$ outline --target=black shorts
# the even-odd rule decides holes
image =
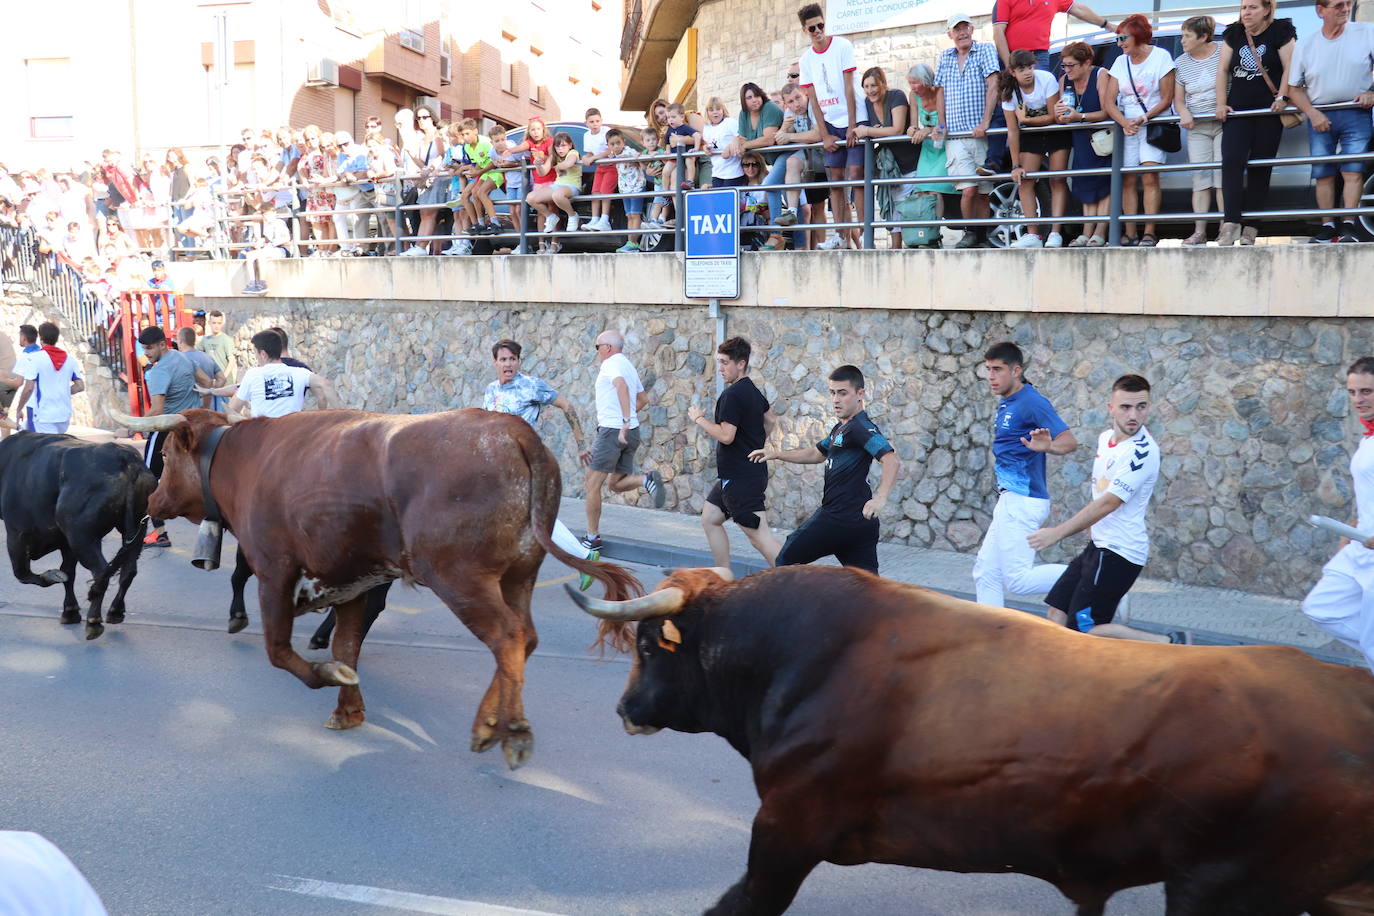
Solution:
[[[767,476],[761,476],[756,479],[736,478],[729,480],[719,480],[706,497],[706,501],[719,508],[728,519],[732,519],[741,527],[749,529],[757,529],[761,523],[758,514],[765,511],[765,496],[767,485]]]
[[[807,203],[812,205],[826,203],[829,199],[829,195],[830,189],[825,187],[813,188],[802,188]],[[822,181],[826,180],[824,174],[816,175],[812,173],[803,177],[803,181]],[[820,220],[812,218],[811,222],[820,222]]]
[[[1020,149],[1022,153],[1039,154],[1043,155],[1062,150],[1068,150],[1072,148],[1072,131],[1052,131],[1040,132],[1023,132],[1020,137]]]
[[[1134,583],[1143,567],[1132,563],[1113,551],[1095,546],[1091,542],[1068,566],[1046,597],[1045,603],[1068,614],[1067,627],[1082,632],[1089,632],[1093,626],[1112,622],[1121,600]]]
[[[163,451],[163,445],[170,431],[166,430],[159,430],[150,433],[145,445],[144,463],[153,473],[156,478],[160,479],[164,466]]]
[[[804,565],[826,556],[834,556],[843,566],[859,568],[878,574],[877,548],[879,532],[878,519],[840,520],[819,510],[791,533],[777,556],[775,566]]]

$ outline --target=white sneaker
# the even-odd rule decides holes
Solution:
[[[603,214],[600,219],[600,223],[599,227],[600,231],[608,232],[613,231],[613,227],[609,219],[609,215]]]
[[[585,231],[603,231],[605,227],[602,224],[602,217],[598,216],[590,219],[582,226]]]
[[[402,256],[413,257],[425,256],[428,255],[428,250],[418,245],[414,245],[402,252]]]
[[[1034,233],[1026,233],[1010,245],[1013,248],[1040,248],[1044,247],[1044,243],[1039,235]]]
[[[446,255],[458,255],[463,253],[461,250],[461,240],[454,240],[447,248],[443,250],[442,254]]]
[[[844,239],[838,235],[832,234],[824,241],[817,246],[817,250],[834,250],[845,247],[846,243]]]
[[[568,218],[567,232],[574,232],[578,231],[579,223],[580,218],[576,215],[574,215]],[[589,226],[588,228],[594,228]]]
[[[558,217],[556,214],[552,214],[545,218],[543,229],[544,232],[551,232],[556,231],[558,221]]]
[[[1063,240],[1062,235],[1058,232],[1051,232],[1046,238],[1044,244],[1044,248],[1059,248],[1063,247]]]
[[[466,239],[461,239],[456,242],[458,250],[454,253],[458,255],[471,255],[473,252],[473,244],[472,240]]]

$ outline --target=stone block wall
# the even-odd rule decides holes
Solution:
[[[0,297],[0,333],[6,333],[18,353],[18,326],[25,323],[36,327],[45,321],[54,321],[60,328],[58,345],[79,360],[86,383],[86,390],[72,398],[72,425],[113,428],[107,412],[111,406],[124,411],[128,410],[126,390],[115,381],[110,371],[83,341],[74,339],[56,308],[41,294],[13,292]]]
[[[989,447],[995,402],[979,372],[982,351],[993,341],[1015,339],[1029,355],[1028,377],[1054,402],[1081,442],[1074,456],[1048,459],[1056,521],[1087,503],[1094,443],[1105,425],[1108,387],[1123,372],[1143,373],[1154,385],[1151,427],[1166,456],[1151,512],[1151,576],[1291,596],[1303,594],[1336,544],[1302,521],[1313,511],[1347,519],[1353,511],[1346,463],[1359,435],[1344,395],[1344,367],[1374,349],[1374,325],[1367,319],[1176,317],[917,310],[777,308],[727,307],[728,335],[743,334],[755,344],[753,376],[781,416],[780,444],[791,449],[820,439],[833,423],[823,377],[844,361],[858,364],[868,377],[870,413],[898,450],[903,472],[883,522],[883,538],[965,552],[976,549],[996,498]],[[346,403],[371,410],[411,413],[478,405],[492,374],[489,347],[497,338],[512,337],[526,345],[525,370],[548,379],[578,405],[584,424],[592,422],[593,337],[608,325],[622,331],[651,395],[641,462],[664,473],[671,510],[696,514],[715,476],[712,442],[686,419],[689,404],[709,407],[714,396],[713,329],[703,307],[554,304],[491,305],[460,302],[202,298],[199,307],[224,309],[248,364],[250,334],[277,323],[291,330],[293,353],[336,382]],[[780,465],[772,471],[769,518],[776,527],[793,527],[820,503],[821,468]],[[582,495],[582,477],[562,414],[552,410],[540,421],[540,430],[562,464],[565,494]],[[1081,547],[1081,536],[1057,547],[1047,559],[1064,559]]]

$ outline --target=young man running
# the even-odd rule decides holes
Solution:
[[[1112,622],[1119,604],[1140,573],[1148,557],[1149,541],[1145,515],[1160,470],[1160,448],[1145,426],[1149,408],[1150,385],[1143,376],[1128,374],[1115,379],[1107,407],[1112,426],[1100,435],[1093,470],[1093,500],[1072,517],[1058,525],[1037,530],[1026,538],[1032,550],[1045,550],[1067,537],[1089,528],[1089,542],[1061,576],[1046,598],[1048,619],[1083,633],[1115,638],[1155,642],[1187,642],[1183,630],[1164,636]]]
[[[843,565],[878,572],[877,546],[879,534],[879,516],[895,484],[899,468],[898,455],[864,411],[865,384],[862,372],[853,365],[842,365],[829,375],[829,391],[833,408],[839,420],[829,435],[812,447],[783,451],[764,447],[749,454],[752,461],[780,460],[800,464],[826,464],[822,506],[790,535],[775,559],[778,566],[809,563],[831,554]],[[874,458],[880,461],[882,476],[877,495],[873,494],[866,479]]]
[[[1000,399],[996,415],[993,446],[996,479],[999,495],[991,522],[973,569],[977,602],[992,606],[1004,606],[1004,590],[1023,595],[1047,593],[1067,567],[1060,564],[1034,565],[1034,552],[1025,538],[1045,521],[1051,508],[1046,481],[1046,454],[1066,455],[1077,447],[1076,439],[1046,398],[1034,386],[1024,380],[1024,355],[1013,342],[1000,342],[989,349],[984,356],[990,390]]]
[[[522,346],[514,340],[502,339],[491,347],[496,377],[486,388],[482,407],[487,410],[520,416],[536,429],[542,408],[548,404],[563,411],[571,428],[581,463],[585,466],[591,458],[577,414],[568,400],[544,380],[521,372]],[[599,559],[600,550],[588,550],[561,520],[555,519],[552,537],[555,543],[570,554],[593,560]],[[580,588],[585,591],[593,582],[592,577],[584,573],[580,580]]]
[[[777,422],[766,398],[747,374],[752,350],[750,343],[742,337],[733,337],[718,346],[716,360],[718,370],[727,387],[716,401],[714,421],[707,419],[703,411],[695,405],[688,408],[689,419],[715,440],[719,480],[707,496],[701,519],[716,567],[730,568],[730,544],[723,524],[732,518],[744,531],[750,543],[773,566],[780,547],[766,521],[765,496],[768,480],[767,467],[748,460],[751,453],[763,447]]]

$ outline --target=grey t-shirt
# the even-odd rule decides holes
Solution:
[[[186,355],[176,350],[168,350],[157,363],[149,366],[144,375],[149,395],[161,395],[165,396],[164,413],[170,414],[201,406],[201,396],[195,392],[195,369]]]
[[[204,372],[212,382],[219,369],[213,357],[208,354],[197,349],[179,351],[191,361],[193,368]]]
[[[1374,65],[1374,23],[1352,21],[1348,23],[1340,36],[1334,40],[1328,39],[1319,31],[1300,39],[1293,55],[1289,84],[1305,88],[1313,104],[1327,104],[1351,101],[1370,86],[1371,69]]]

